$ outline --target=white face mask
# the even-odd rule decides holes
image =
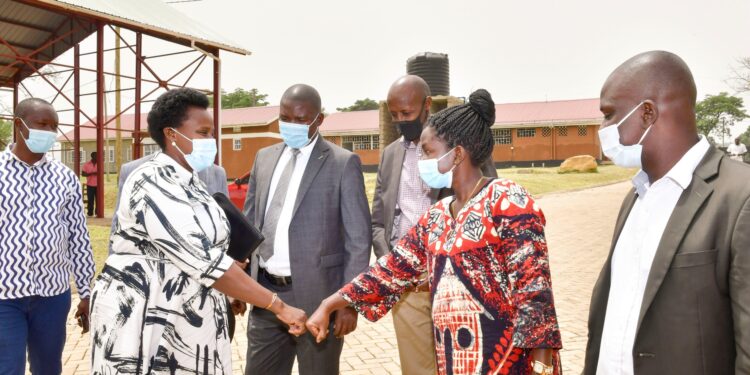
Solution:
[[[603,153],[617,165],[621,167],[630,168],[641,168],[642,164],[641,160],[642,148],[641,144],[644,139],[653,125],[648,128],[637,143],[632,145],[623,145],[620,141],[620,135],[618,129],[644,102],[641,102],[616,124],[608,126],[599,130],[598,133]]]

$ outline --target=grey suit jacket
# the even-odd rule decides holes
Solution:
[[[218,192],[224,193],[228,198],[229,194],[226,173],[222,166],[213,165],[202,171],[197,173],[200,180],[205,184],[208,191],[211,194]],[[118,190],[115,205],[115,214],[119,207],[120,193],[128,176],[143,163],[151,159],[156,153],[125,163],[121,166],[118,181]],[[110,234],[114,232],[116,228],[116,214],[113,218]],[[111,255],[111,247],[109,252]]]
[[[641,307],[633,350],[634,370],[637,375],[664,374],[750,374],[750,183],[750,166],[730,160],[712,146],[696,170],[691,184],[681,195],[668,223],[656,253],[649,275]],[[631,190],[625,199],[618,217],[610,251],[592,294],[589,319],[589,332],[584,374],[591,375],[596,373],[610,286],[612,252],[636,198],[635,191]]]
[[[321,137],[316,142],[303,175],[295,201],[289,236],[292,283],[296,306],[311,314],[323,300],[366,269],[369,263],[371,243],[370,218],[360,160],[358,156],[327,141]],[[260,150],[257,154],[250,173],[244,213],[256,227],[262,228],[272,177],[277,163],[285,147],[284,142]],[[252,276],[257,279],[259,258],[256,252],[252,258],[250,270]]]
[[[390,237],[391,239],[401,177],[402,167],[406,152],[401,140],[397,139],[386,147],[382,153],[377,176],[372,211],[372,234],[374,251],[377,257],[385,255],[391,251]],[[431,189],[430,197],[433,203],[442,198],[453,195],[452,189]],[[497,172],[491,159],[482,166],[483,175],[490,177],[497,177]]]

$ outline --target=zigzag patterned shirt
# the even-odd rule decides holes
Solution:
[[[73,171],[59,161],[43,158],[33,166],[21,161],[11,151],[11,145],[0,155],[0,299],[13,299],[32,296],[48,297],[62,294],[70,288],[70,275],[74,274],[77,288],[82,299],[88,297],[94,272],[93,256],[83,208],[81,185]]]

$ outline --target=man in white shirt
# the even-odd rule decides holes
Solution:
[[[633,179],[633,188],[624,201],[616,225],[610,253],[592,293],[589,320],[589,335],[584,375],[675,374],[750,374],[750,202],[750,166],[731,162],[697,133],[695,115],[696,88],[690,69],[678,56],[660,50],[637,55],[624,63],[611,74],[602,88],[600,104],[604,119],[600,132],[603,152],[618,165],[642,168]]]
[[[741,143],[740,139],[736,138],[734,144],[730,145],[727,149],[727,153],[732,160],[736,160],[744,163],[744,157],[747,152],[747,149],[745,145]]]
[[[324,119],[319,94],[313,87],[301,84],[290,87],[282,96],[279,112],[279,129],[284,142],[259,150],[251,170],[244,213],[255,226],[261,229],[265,239],[251,259],[250,271],[252,276],[287,303],[312,314],[322,301],[368,267],[371,247],[370,217],[360,160],[357,155],[325,140],[318,131]],[[248,327],[248,344],[246,374],[290,374],[296,358],[301,375],[333,375],[339,373],[339,360],[343,344],[343,336],[354,330],[357,322],[357,314],[351,307],[338,310],[333,317],[330,337],[319,345],[310,334],[295,338],[287,333],[287,328],[269,311],[257,307],[251,310]]]

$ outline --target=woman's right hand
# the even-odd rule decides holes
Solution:
[[[279,300],[276,304],[281,305],[277,309],[273,311],[278,319],[289,326],[289,333],[298,337],[306,332],[306,327],[307,315],[303,310],[290,306]]]
[[[325,300],[315,311],[307,322],[307,328],[310,332],[316,339],[316,343],[320,343],[325,340],[328,335],[330,320],[330,313],[325,305]]]

